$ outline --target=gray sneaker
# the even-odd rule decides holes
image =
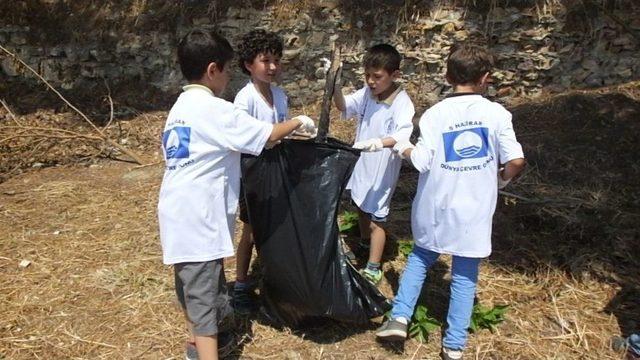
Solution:
[[[442,347],[441,356],[442,360],[462,360],[463,358],[463,351],[461,350],[450,349],[445,347]]]
[[[381,340],[386,341],[405,341],[407,337],[407,329],[408,325],[394,319],[390,319],[385,321],[381,327],[376,330],[376,337]]]
[[[198,355],[195,343],[188,342],[186,343],[185,356],[185,360],[198,360]]]

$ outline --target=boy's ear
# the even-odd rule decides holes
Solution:
[[[391,76],[394,80],[400,78],[401,74],[400,70],[396,69],[398,70],[393,71],[391,75]]]
[[[245,69],[251,73],[252,72],[251,68],[252,62],[249,62],[245,61],[244,64]]]
[[[483,85],[488,84],[488,80],[490,76],[490,72],[487,72],[480,78],[479,85]]]
[[[215,62],[211,62],[207,67],[206,73],[207,77],[211,79],[215,76],[217,72],[220,72],[220,70]]]

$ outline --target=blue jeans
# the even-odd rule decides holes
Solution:
[[[451,349],[462,350],[466,344],[467,336],[467,329],[469,328],[478,276],[480,258],[472,258],[453,256],[452,273],[452,280],[450,290],[451,294],[447,319],[448,326],[443,339],[443,346]],[[400,281],[400,286],[393,303],[392,318],[403,317],[410,320],[412,316],[428,270],[437,260],[440,254],[414,245],[413,251],[409,256],[405,270]]]

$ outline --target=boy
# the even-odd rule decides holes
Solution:
[[[268,141],[278,141],[299,127],[313,131],[313,121],[295,119],[274,125],[259,121],[234,108],[233,104],[218,98],[228,83],[228,63],[234,53],[228,41],[216,33],[205,30],[192,30],[178,44],[178,58],[182,73],[189,82],[169,113],[162,138],[163,149],[166,165],[158,202],[158,214],[164,263],[174,265],[176,292],[189,324],[192,345],[186,347],[192,351],[194,342],[200,360],[218,359],[218,348],[225,344],[218,344],[218,323],[232,312],[226,292],[222,258],[233,255],[232,237],[240,181],[240,152],[259,154]]]
[[[500,105],[482,97],[488,86],[493,59],[488,50],[474,45],[464,45],[453,49],[448,58],[446,78],[454,87],[454,93],[426,111],[419,121],[421,136],[415,148],[410,142],[399,142],[394,148],[403,158],[407,158],[420,173],[417,191],[412,207],[412,230],[415,240],[414,250],[409,256],[389,320],[375,333],[380,339],[406,339],[407,324],[412,315],[428,269],[441,254],[453,254],[451,295],[447,319],[448,327],[443,338],[441,355],[443,359],[462,359],[473,305],[480,260],[490,255],[492,218],[495,210],[498,187],[502,187],[525,167],[525,162],[521,146],[516,139],[509,112]],[[499,169],[499,163],[505,163],[504,168]]]
[[[386,237],[383,225],[389,213],[389,204],[395,189],[401,165],[401,159],[390,150],[397,142],[408,141],[413,129],[412,119],[415,113],[413,104],[408,95],[396,81],[400,75],[401,56],[395,48],[387,44],[381,44],[370,47],[364,55],[363,64],[365,74],[366,86],[345,98],[339,88],[334,92],[334,102],[337,108],[343,112],[343,118],[357,117],[356,143],[352,147],[364,151],[356,164],[347,186],[351,193],[351,197],[358,209],[361,243],[366,246],[370,242],[368,262],[362,273],[365,278],[375,285],[381,280],[382,276],[380,265]]]
[[[281,71],[280,60],[283,49],[283,41],[277,34],[260,29],[251,31],[244,35],[238,48],[238,64],[242,72],[250,76],[250,80],[237,94],[234,101],[236,107],[259,120],[272,124],[282,122],[287,118],[288,106],[288,100],[282,88],[271,84],[279,77]],[[253,248],[252,229],[249,223],[244,194],[241,194],[240,203],[240,219],[243,223],[242,235],[238,245],[236,260],[236,281],[234,287],[234,309],[238,314],[246,315],[252,312],[255,307],[249,294],[248,272]]]

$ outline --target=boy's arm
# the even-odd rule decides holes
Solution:
[[[414,168],[421,173],[428,172],[431,168],[433,159],[435,155],[435,152],[429,139],[421,136],[415,146],[408,140],[404,140],[396,143],[393,148],[402,159],[409,159]]]
[[[521,144],[517,141],[512,122],[512,115],[504,109],[505,115],[504,121],[501,124],[498,136],[499,152],[500,161],[505,163],[504,168],[499,171],[498,176],[499,189],[505,187],[508,182],[522,171],[526,165]]]
[[[508,181],[515,177],[522,172],[522,171],[526,166],[526,160],[523,158],[518,158],[509,161],[505,164],[504,168],[500,171],[500,176],[504,181]]]
[[[399,105],[394,112],[393,117],[396,124],[395,132],[385,137],[368,139],[357,143],[352,147],[367,151],[378,151],[383,149],[381,148],[390,148],[395,146],[397,142],[408,141],[413,130],[413,117],[415,114],[413,103],[409,100]]]
[[[244,111],[234,108],[232,112],[221,117],[219,123],[221,127],[215,129],[222,141],[222,147],[227,148],[233,151],[257,155],[262,151],[269,142],[275,142],[283,138],[298,128],[311,132],[315,129],[313,120],[304,116],[300,116],[282,123],[272,124],[258,120],[249,115]]]
[[[421,173],[427,172],[431,169],[433,160],[435,156],[435,146],[432,137],[436,130],[431,128],[430,113],[428,109],[421,117],[419,122],[420,136],[416,145],[413,145],[408,139],[399,141],[394,145],[393,150],[403,159],[409,159],[412,165]]]
[[[345,112],[346,108],[346,102],[344,96],[342,92],[342,87],[337,80],[333,95],[333,101],[337,109],[342,112]]]
[[[270,135],[268,141],[270,142],[274,142],[282,139],[291,133],[295,130],[299,128],[304,131],[309,133],[313,133],[315,129],[315,125],[312,119],[306,116],[302,115],[294,118],[285,122],[279,123],[274,124]]]

